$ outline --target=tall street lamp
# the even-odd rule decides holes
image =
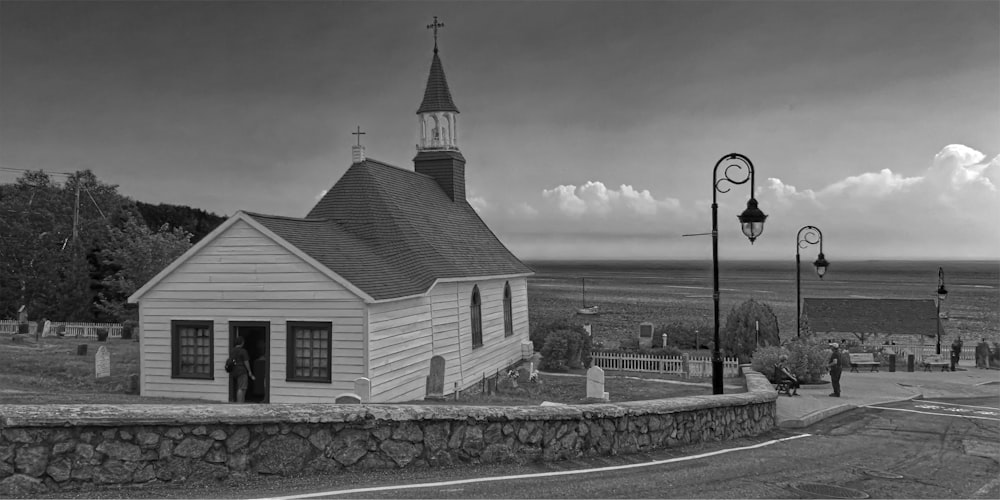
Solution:
[[[717,193],[725,193],[729,191],[728,186],[724,189],[719,185],[725,181],[737,186],[749,181],[751,194],[744,212],[738,216],[744,234],[752,244],[762,233],[764,221],[767,217],[758,207],[758,203],[754,196],[754,171],[752,163],[746,156],[736,153],[732,153],[723,157],[716,163],[713,173],[712,232],[714,286],[713,290],[714,310],[714,343],[712,357],[712,376],[713,394],[723,394],[723,363],[720,348],[719,299],[720,301],[719,284],[718,232],[718,214]],[[719,166],[726,164],[723,174],[723,178],[719,179]],[[738,177],[733,179],[730,174],[733,169]]]
[[[939,267],[938,277],[939,285],[937,292],[938,299],[937,304],[937,315],[936,319],[937,329],[936,354],[941,355],[941,321],[940,323],[941,316],[940,311],[941,303],[946,297],[948,292],[945,288],[944,283],[944,277],[943,268]]]
[[[820,248],[819,254],[817,259],[813,264],[819,277],[823,278],[830,263],[824,257],[822,242],[822,233],[816,226],[803,226],[799,231],[797,237],[796,258],[797,276],[796,274],[797,320],[797,326],[796,333],[798,338],[800,336],[801,324],[801,290],[800,267],[800,254],[799,250],[809,245],[819,244]]]

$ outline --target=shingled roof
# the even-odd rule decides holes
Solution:
[[[442,111],[459,112],[453,101],[445,76],[442,64],[436,49],[435,49],[425,91],[424,97],[419,108],[416,113]]]
[[[810,329],[815,332],[838,332],[896,334],[921,334],[934,337],[937,333],[937,314],[935,301],[931,299],[878,299],[856,298],[806,298],[803,302],[803,311],[807,315]]]
[[[495,276],[524,275],[533,273],[503,245],[465,200],[452,201],[431,177],[374,160],[369,159],[351,166],[304,219],[248,213],[253,219],[377,300],[397,298],[425,293],[439,279]]]

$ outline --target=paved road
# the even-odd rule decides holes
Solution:
[[[277,479],[236,486],[195,490],[148,490],[125,493],[129,497],[265,498],[285,497],[300,498],[814,498],[818,495],[801,493],[808,483],[854,489],[876,498],[1000,498],[1000,401],[997,397],[925,401],[921,400],[875,405],[846,412],[804,429],[780,430],[761,437],[623,457],[605,457],[548,464],[392,471],[366,474],[341,474],[327,478]],[[103,496],[89,491],[88,497]]]

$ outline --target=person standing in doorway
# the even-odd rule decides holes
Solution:
[[[234,346],[230,353],[230,358],[235,360],[235,365],[230,375],[236,384],[236,403],[244,403],[245,397],[248,385],[248,379],[255,379],[250,366],[248,353],[244,347],[244,340],[241,336],[237,336]]]
[[[833,391],[829,396],[834,397],[840,397],[841,395],[840,379],[842,370],[840,353],[839,351],[839,343],[831,343],[832,352],[828,364]]]

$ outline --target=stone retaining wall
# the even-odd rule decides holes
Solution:
[[[344,470],[566,459],[584,456],[624,454],[701,442],[752,436],[772,430],[776,423],[776,393],[764,376],[749,370],[745,375],[747,393],[689,397],[637,402],[544,407],[508,407],[302,404],[294,405],[211,405],[187,406],[147,405],[97,405],[77,406],[45,405],[0,405],[0,496],[24,496],[62,490],[87,490],[102,486],[153,483],[182,483],[186,486],[252,475],[336,474]]]

